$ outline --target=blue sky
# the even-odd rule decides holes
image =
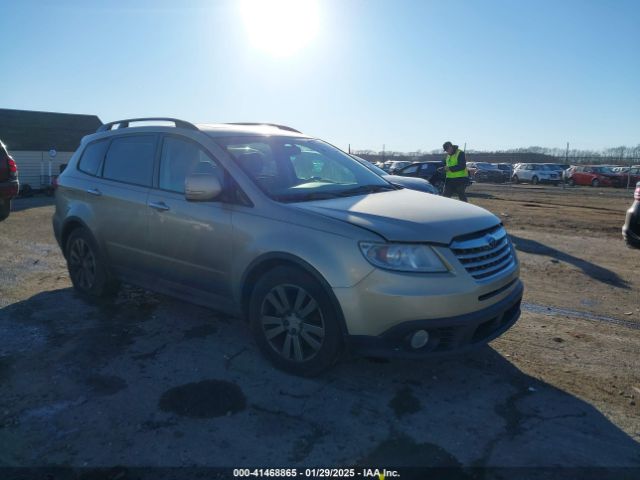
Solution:
[[[317,34],[296,52],[285,57],[263,50],[249,33],[238,0],[176,1],[31,1],[0,1],[0,31],[4,32],[0,53],[4,69],[0,81],[0,107],[9,108],[96,114],[105,121],[135,116],[173,116],[199,122],[265,121],[290,125],[344,148],[382,150],[408,151],[437,149],[447,139],[474,149],[503,149],[535,145],[563,148],[568,140],[573,148],[589,149],[640,144],[640,0],[601,0],[524,1],[488,0],[317,0],[317,16],[287,19],[293,45],[302,35],[298,25],[317,25]]]

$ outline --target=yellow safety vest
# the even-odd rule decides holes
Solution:
[[[449,168],[454,167],[458,165],[458,157],[461,150],[457,149],[453,155],[447,155],[445,161],[447,167]],[[466,167],[462,170],[458,171],[446,171],[446,178],[463,178],[468,177],[468,171]]]

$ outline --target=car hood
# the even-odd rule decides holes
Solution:
[[[499,224],[500,220],[494,215],[482,208],[463,202],[413,190],[404,189],[364,195],[289,204],[295,208],[312,212],[349,223],[377,233],[389,241],[408,242],[426,242],[449,244],[454,237],[490,228]]]

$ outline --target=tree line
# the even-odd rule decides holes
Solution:
[[[520,148],[490,151],[475,150],[471,149],[466,152],[468,161],[478,161],[498,163],[559,163],[582,164],[640,164],[640,144],[633,147],[623,146],[608,148],[600,150],[571,149],[551,148],[535,146]],[[352,153],[373,162],[390,160],[409,161],[413,162],[418,161],[442,160],[445,154],[439,149],[429,151],[420,151],[408,152],[361,150],[353,151]]]

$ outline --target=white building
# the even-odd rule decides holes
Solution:
[[[96,131],[103,124],[97,116],[48,112],[0,109],[0,138],[17,164],[21,189],[29,188],[36,190],[47,188],[51,183],[52,176],[56,176],[60,171],[60,165],[66,164],[79,145],[82,137]]]

